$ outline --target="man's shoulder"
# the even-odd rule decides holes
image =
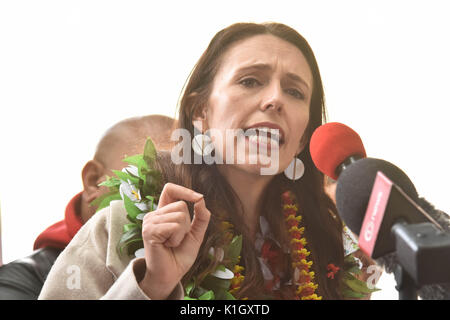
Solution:
[[[30,255],[24,258],[18,259],[0,267],[0,300],[9,299],[15,299],[19,300],[30,299],[37,299],[39,293],[48,274],[56,259],[62,250],[55,248],[47,247],[36,250]]]

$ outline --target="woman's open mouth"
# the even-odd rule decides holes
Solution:
[[[256,145],[260,148],[278,148],[284,144],[285,140],[285,134],[283,129],[279,125],[272,122],[265,121],[267,122],[259,122],[252,125],[244,129],[244,133],[249,144]]]
[[[260,148],[279,148],[284,142],[279,130],[271,128],[265,127],[253,127],[246,130],[245,131],[246,140],[251,144],[256,145]]]

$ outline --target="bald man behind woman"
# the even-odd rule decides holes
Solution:
[[[64,220],[58,222],[49,227],[38,236],[34,244],[34,252],[28,257],[16,260],[0,267],[0,300],[33,300],[38,298],[44,282],[51,267],[58,256],[86,221],[88,221],[96,211],[96,207],[90,205],[92,201],[106,193],[109,189],[98,185],[108,176],[113,176],[112,170],[119,170],[128,165],[122,161],[125,157],[142,153],[147,138],[151,137],[158,150],[170,150],[172,143],[170,139],[171,133],[176,124],[174,119],[161,115],[152,115],[127,119],[119,122],[107,130],[98,143],[93,159],[89,160],[82,169],[82,176],[83,190],[72,198],[66,207]]]
[[[158,150],[170,150],[172,143],[170,140],[171,133],[175,127],[176,123],[172,118],[160,115],[150,115],[152,116],[137,117],[124,120],[116,124],[106,131],[97,146],[93,159],[87,162],[82,171],[83,191],[80,212],[83,224],[97,211],[95,207],[90,206],[91,202],[108,191],[106,187],[100,187],[97,185],[104,180],[106,175],[113,176],[112,170],[119,170],[128,165],[122,161],[124,157],[142,153],[147,138],[150,136]]]

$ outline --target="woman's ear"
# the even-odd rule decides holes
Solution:
[[[192,118],[192,123],[196,130],[197,130],[202,133],[206,131],[207,123],[206,121],[207,117],[206,113],[206,109],[204,105],[199,105],[198,102],[193,101],[198,97],[198,92],[194,92],[188,95],[188,97],[192,102],[194,110]]]
[[[101,187],[99,185],[102,181],[105,171],[104,167],[99,161],[95,160],[89,160],[85,165],[82,171],[83,192],[86,197],[86,201],[89,203],[91,202],[101,195],[102,193]]]
[[[201,116],[195,116],[193,117],[192,124],[196,130],[200,133],[204,133],[207,129],[207,126],[206,115],[204,111]]]

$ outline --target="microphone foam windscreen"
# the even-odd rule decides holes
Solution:
[[[336,168],[351,156],[359,155],[360,157],[365,158],[366,154],[364,146],[360,137],[353,129],[341,123],[335,122],[331,122],[318,127],[314,132],[310,141],[310,153],[315,166],[322,172],[333,179],[337,181]]]
[[[384,160],[372,158],[367,158],[358,160],[347,167],[340,175],[337,183],[336,192],[336,205],[340,216],[353,233],[359,235],[374,184],[377,172],[380,171],[407,194],[411,198],[416,201],[418,197],[415,187],[407,175],[400,169],[391,163]]]

